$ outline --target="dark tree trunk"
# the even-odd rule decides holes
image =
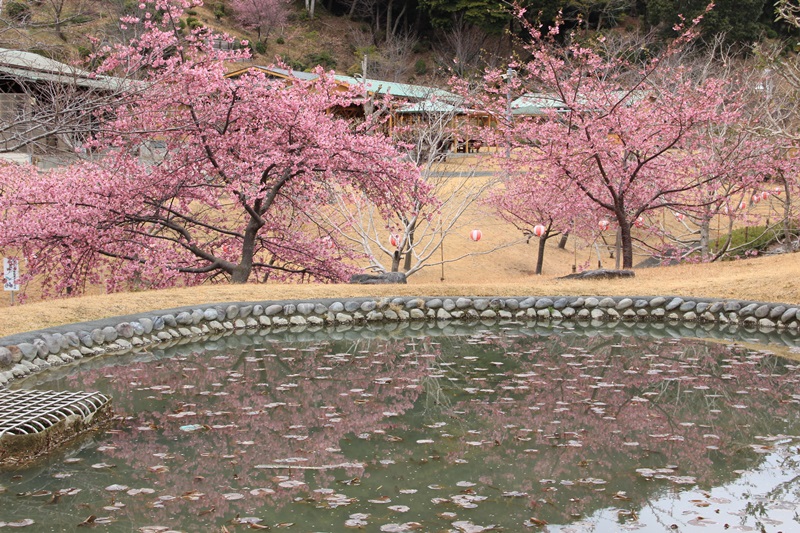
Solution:
[[[405,249],[404,271],[407,272],[411,269],[412,253],[411,253],[414,241],[414,232],[415,228],[412,226],[408,232],[407,243]]]
[[[550,236],[549,231],[543,235],[539,238],[538,247],[538,251],[536,267],[535,274],[541,276],[543,268],[543,263],[546,241]]]
[[[560,249],[565,249],[566,247],[569,235],[569,231],[565,231],[562,235],[558,245],[559,250]]]
[[[794,245],[792,237],[790,221],[791,213],[791,200],[790,193],[791,193],[788,181],[784,176],[784,184],[785,202],[784,207],[783,228],[785,244],[785,248],[786,252],[794,250]]]
[[[398,250],[396,250],[393,255],[392,265],[391,270],[391,272],[398,272],[401,259],[401,252]]]
[[[618,217],[621,238],[622,258],[622,269],[631,269],[633,266],[633,255],[631,229],[630,224],[628,224],[624,217]]]
[[[390,38],[393,25],[392,17],[393,13],[393,8],[394,0],[388,0],[386,11],[386,34],[385,39],[388,41]]]

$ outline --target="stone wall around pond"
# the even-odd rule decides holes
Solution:
[[[0,338],[0,387],[44,369],[71,363],[81,359],[109,354],[121,354],[145,350],[158,345],[199,340],[205,337],[239,331],[256,330],[279,331],[297,329],[321,330],[325,328],[348,329],[388,323],[408,324],[430,322],[449,324],[502,320],[535,323],[597,324],[612,327],[628,327],[638,324],[658,324],[700,327],[707,325],[732,331],[741,330],[755,334],[761,332],[776,332],[785,344],[800,347],[800,306],[749,301],[685,298],[669,296],[631,297],[523,297],[390,297],[208,304],[72,324]]]

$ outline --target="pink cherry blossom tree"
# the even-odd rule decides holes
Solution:
[[[230,4],[234,11],[236,20],[246,28],[253,29],[257,32],[257,37],[259,41],[266,39],[271,31],[286,22],[287,12],[289,3],[285,0],[231,0]]]
[[[582,236],[587,240],[593,237],[589,230],[596,227],[595,220],[586,220],[592,211],[584,196],[579,194],[564,181],[545,182],[537,170],[536,162],[527,160],[526,156],[530,156],[532,152],[519,150],[514,152],[506,161],[506,180],[502,187],[495,188],[485,200],[498,216],[522,232],[528,242],[535,238],[537,243],[537,254],[535,274],[542,274],[547,241],[560,235]]]
[[[725,180],[732,194],[750,187],[774,172],[769,163],[776,158],[777,146],[749,134],[751,127],[737,79],[695,78],[687,67],[671,60],[694,36],[692,29],[687,30],[660,55],[638,61],[630,60],[632,53],[609,53],[600,46],[592,48],[576,42],[566,47],[554,43],[557,26],[546,36],[530,26],[529,60],[518,65],[512,88],[525,92],[540,93],[561,103],[557,106],[543,108],[539,117],[514,117],[506,111],[508,82],[501,71],[490,72],[485,79],[495,101],[494,108],[505,134],[506,158],[520,152],[539,169],[540,188],[568,190],[584,197],[595,218],[606,217],[618,227],[623,268],[632,268],[634,244],[632,229],[637,220],[651,212],[667,208],[700,208],[719,199],[696,193],[711,188]],[[732,131],[720,151],[711,132]],[[563,196],[562,202],[574,202],[572,192]]]
[[[102,72],[141,76],[141,89],[123,105],[105,111],[101,136],[94,142],[95,160],[42,174],[20,167],[5,170],[0,198],[0,250],[17,250],[25,256],[28,276],[41,276],[51,294],[82,290],[87,283],[105,282],[108,291],[224,281],[243,283],[270,279],[333,281],[347,278],[360,255],[340,246],[340,239],[312,215],[314,206],[328,201],[335,190],[362,190],[380,210],[410,202],[406,190],[425,191],[414,164],[404,162],[385,136],[339,118],[330,110],[351,105],[355,96],[340,91],[323,71],[315,81],[290,83],[269,81],[257,73],[227,79],[225,61],[241,57],[243,52],[214,50],[206,30],[200,29],[182,37],[176,22],[186,8],[198,2],[146,0],[159,14],[142,19],[148,31],[127,45],[107,50]],[[143,22],[130,17],[128,24]]]

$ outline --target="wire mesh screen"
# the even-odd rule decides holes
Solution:
[[[109,402],[110,398],[98,392],[68,392],[29,390],[0,390],[0,437],[7,435],[22,435],[38,433],[46,430],[58,422],[72,416],[77,416],[84,419],[92,415]]]

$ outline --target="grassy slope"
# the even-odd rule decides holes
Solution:
[[[538,277],[508,269],[504,271],[495,267],[508,258],[505,251],[466,262],[459,267],[447,268],[445,282],[423,277],[414,277],[405,286],[307,285],[224,285],[107,295],[98,295],[30,303],[6,310],[0,325],[0,336],[63,324],[187,305],[231,301],[254,301],[376,295],[651,295],[657,294],[746,299],[800,304],[800,258],[797,253],[714,264],[672,266],[637,270],[635,278],[606,281],[558,280],[557,276],[569,271],[570,261],[560,263],[556,253],[548,262],[547,270],[553,274]],[[3,304],[8,305],[9,295],[5,292]]]

